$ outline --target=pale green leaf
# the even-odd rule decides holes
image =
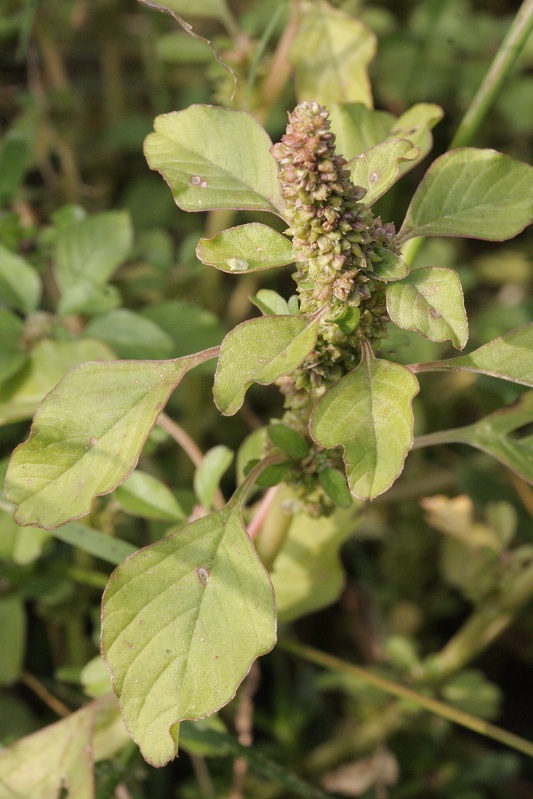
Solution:
[[[23,369],[0,386],[0,425],[31,418],[44,396],[50,392],[68,370],[85,362],[94,360],[107,361],[114,359],[113,353],[104,343],[91,339],[84,339],[72,341],[59,341],[44,339],[33,348]]]
[[[293,263],[295,258],[291,242],[284,236],[266,225],[258,223],[250,223],[228,229],[209,239],[201,239],[196,249],[197,256],[204,264],[211,265],[225,272],[235,273],[256,271]]]
[[[266,315],[289,315],[290,313],[288,302],[280,295],[276,291],[268,289],[260,289],[256,294],[250,298],[251,302],[257,307]]]
[[[108,493],[127,478],[133,470],[145,441],[170,395],[186,372],[195,365],[197,359],[193,356],[173,361],[118,361],[110,363],[87,363],[69,372],[43,402],[35,416],[30,438],[16,449],[12,457],[6,480],[6,496],[18,506],[14,519],[21,525],[33,524],[49,530],[88,513],[96,496]]]
[[[359,103],[341,103],[332,107],[330,114],[332,129],[337,138],[337,149],[348,161],[381,143],[397,139],[407,140],[420,151],[412,161],[399,162],[400,173],[403,174],[411,169],[425,157],[432,147],[431,129],[443,116],[443,110],[437,105],[424,103],[416,104],[397,119],[389,113],[372,110]]]
[[[533,436],[527,433],[533,421],[533,391],[527,391],[513,405],[500,409],[471,425],[451,430],[445,431],[445,440],[441,443],[464,443],[481,450],[487,453],[501,462],[529,483],[533,483]],[[520,436],[521,428],[526,429],[526,435]],[[420,445],[424,444],[423,436]]]
[[[155,132],[149,135],[145,141],[145,155],[151,168],[160,172],[167,182],[179,207],[187,211],[199,211],[220,208],[268,211],[279,215],[282,207],[276,164],[269,151],[272,144],[266,132],[253,117],[244,112],[203,105],[193,105],[185,110],[158,116],[154,123]]]
[[[19,679],[23,664],[26,646],[26,615],[23,597],[19,594],[11,593],[0,597],[0,629],[2,633],[3,644],[0,648],[0,685],[11,685]]]
[[[41,556],[44,546],[51,536],[47,531],[34,528],[20,527],[15,523],[11,513],[0,509],[0,559],[10,560],[19,565],[25,565],[31,563]]]
[[[460,236],[500,241],[514,237],[531,222],[533,206],[533,167],[490,149],[463,148],[448,152],[436,160],[431,166],[417,189],[409,207],[399,236],[403,241],[418,236]]]
[[[243,403],[246,391],[253,382],[268,384],[295,369],[305,358],[315,345],[318,327],[318,320],[311,317],[295,316],[269,316],[250,320],[239,325],[228,334],[222,344],[214,383],[214,398],[218,408],[226,415],[231,415],[237,412]]]
[[[396,122],[396,118],[388,112],[374,110],[361,103],[341,103],[333,104],[330,110],[331,127],[336,136],[336,149],[349,161],[373,147],[385,141],[388,137],[390,131]]]
[[[70,522],[52,531],[52,536],[109,563],[117,565],[134,552],[138,549],[128,542],[91,528],[84,524],[77,522]],[[23,528],[25,532],[40,533],[45,532],[34,528]]]
[[[370,357],[364,359],[358,367],[328,390],[317,403],[311,418],[311,433],[318,444],[327,448],[342,445],[345,451],[346,472],[350,488],[354,496],[361,499],[374,498],[388,489],[402,471],[405,458],[412,444],[413,417],[411,403],[418,390],[417,380],[409,370],[401,365]]]
[[[222,445],[219,445],[206,452],[202,461],[195,473],[194,478],[194,491],[203,508],[207,509],[211,509],[214,497],[219,486],[220,480],[231,464],[234,458],[234,453],[229,448]]]
[[[292,458],[297,459],[303,458],[309,454],[309,445],[305,438],[297,431],[280,423],[273,423],[267,428],[267,432],[270,439],[276,446]]]
[[[425,267],[413,271],[402,281],[389,284],[386,289],[387,307],[391,319],[399,328],[417,331],[432,341],[438,342],[450,340],[455,348],[462,349],[468,340],[468,323],[464,306],[462,287],[457,273],[453,270],[437,267]]]
[[[276,617],[271,583],[242,524],[239,507],[232,502],[222,510],[199,520],[127,559],[112,575],[103,599],[103,655],[111,671],[126,726],[148,762],[161,766],[174,757],[177,751],[177,728],[180,720],[201,718],[216,711],[231,699],[255,658],[271,649],[276,640]]]
[[[128,256],[132,246],[133,234],[130,217],[127,212],[108,211],[88,217],[61,230],[56,243],[55,276],[62,295],[59,306],[60,313],[69,314],[84,310],[86,305],[95,302],[101,294],[106,297],[105,286],[115,271]]]
[[[471,353],[451,359],[416,365],[415,371],[452,371],[457,369],[485,374],[533,387],[533,322],[507,333],[482,346]]]
[[[33,267],[22,258],[0,245],[0,298],[17,310],[29,314],[37,309],[41,294],[41,281]]]
[[[390,188],[400,175],[400,162],[416,160],[419,151],[408,141],[404,139],[395,139],[377,145],[351,160],[347,165],[352,183],[365,189],[367,192],[362,201],[366,205],[370,206]]]
[[[94,799],[94,788],[92,738],[95,714],[94,705],[89,705],[80,711],[73,713],[66,718],[18,741],[13,745],[0,752],[0,796],[4,799],[55,799],[62,795],[63,787],[67,792],[66,796],[78,799]]]
[[[185,513],[168,487],[160,480],[149,474],[140,470],[136,469],[124,483],[117,487],[114,496],[124,511],[133,515],[167,521],[178,521],[185,518]]]
[[[92,320],[85,329],[85,335],[104,340],[121,359],[160,359],[173,357],[174,352],[174,344],[170,336],[165,333],[155,322],[127,309],[121,308]]]
[[[302,513],[296,515],[292,520],[284,543],[274,562],[271,578],[274,588],[279,622],[284,624],[329,605],[337,599],[342,589],[345,579],[344,571],[339,557],[339,550],[344,542],[355,530],[356,524],[353,518],[353,511],[338,511],[331,516],[316,519]],[[288,492],[288,497],[292,496],[287,488],[279,489]]]
[[[376,37],[365,25],[350,15],[333,7],[323,0],[301,4],[298,30],[291,48],[290,57],[296,71],[297,95],[299,101],[314,100],[328,107],[338,102],[360,102],[369,107],[373,104],[367,68],[376,51]]]

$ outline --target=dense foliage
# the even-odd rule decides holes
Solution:
[[[0,737],[0,798],[213,797],[323,797],[495,799],[530,795],[533,781],[529,690],[532,630],[527,611],[533,595],[533,336],[530,259],[533,182],[530,133],[533,4],[441,2],[396,3],[174,0],[167,3],[1,2],[3,92],[0,96],[0,432],[5,489],[0,506]]]

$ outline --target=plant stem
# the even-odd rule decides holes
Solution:
[[[258,68],[261,60],[265,52],[272,35],[286,6],[285,2],[281,2],[275,10],[266,26],[262,36],[258,43],[250,69],[245,93],[244,110],[249,111],[251,103],[253,90],[255,83]]]
[[[71,711],[63,702],[55,697],[35,676],[28,672],[22,672],[20,678],[23,683],[35,693],[35,695],[55,713],[62,718],[70,715]]]
[[[524,0],[513,21],[482,83],[470,104],[450,144],[449,149],[466,146],[472,142],[481,126],[491,105],[494,101],[504,82],[522,50],[533,27],[533,0]]]
[[[450,429],[427,434],[415,437],[412,449],[416,449],[431,446],[453,443],[461,443],[465,439],[461,434],[464,429],[458,428],[454,429]]]
[[[350,675],[376,688],[396,697],[413,703],[423,709],[527,755],[533,758],[533,743],[477,717],[450,706],[436,699],[419,693],[412,689],[354,665],[341,659],[292,640],[282,639],[278,644],[283,650],[302,658],[311,663],[334,672],[338,672]]]

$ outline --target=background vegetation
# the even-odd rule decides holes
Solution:
[[[284,270],[234,278],[203,266],[194,255],[197,239],[254,216],[217,211],[187,215],[177,209],[163,180],[148,169],[141,148],[156,115],[206,101],[251,110],[277,142],[285,129],[287,113],[297,102],[287,47],[291,36],[290,5],[276,0],[229,2],[230,16],[216,0],[172,3],[238,74],[238,95],[231,101],[233,82],[206,44],[187,35],[171,17],[141,4],[106,0],[0,0],[0,432],[3,472],[12,449],[26,437],[38,402],[70,366],[96,358],[171,358],[219,344],[227,330],[255,313],[249,298],[262,286],[291,294],[291,276]],[[533,493],[529,485],[484,453],[456,445],[414,451],[400,480],[340,533],[345,586],[337,603],[284,626],[306,643],[533,740],[530,692],[533,659],[532,576],[517,597],[517,576],[533,570]],[[255,666],[236,699],[205,732],[193,725],[183,734],[181,758],[160,770],[147,766],[114,721],[107,725],[95,774],[95,796],[139,798],[262,797],[322,796],[345,795],[397,799],[519,799],[533,795],[532,759],[423,711],[415,701],[391,697],[359,677],[321,669],[278,648]],[[0,740],[5,747],[104,694],[108,686],[98,658],[99,604],[111,565],[43,531],[15,526],[7,501],[0,512]],[[378,36],[378,54],[369,67],[376,108],[399,115],[416,102],[439,102],[445,115],[435,130],[432,158],[444,152],[518,9],[514,2],[446,0],[365,3],[350,0],[334,5],[364,21]],[[418,254],[422,262],[455,268],[461,276],[470,324],[470,349],[532,320],[531,231],[505,244],[435,238]],[[195,505],[201,488],[192,489],[195,468],[166,427],[153,430],[139,466],[172,489],[153,509],[130,488],[97,500],[89,519],[91,527],[139,546],[156,540]],[[242,413],[222,420],[211,399],[212,367],[207,363],[192,373],[166,409],[204,452],[219,445],[236,452],[248,434],[280,413],[281,399],[274,388],[252,387]],[[416,401],[417,435],[473,422],[520,396],[520,386],[460,372],[420,377],[423,391]],[[532,162],[533,45],[530,40],[472,144]],[[86,217],[123,233],[106,273],[88,288],[64,283],[53,258],[71,223]],[[408,363],[446,357],[447,348],[401,330],[386,342],[386,350]],[[399,227],[410,199],[428,164],[426,160],[380,200],[376,210]],[[254,737],[253,757],[235,748],[236,738],[246,745]],[[235,477],[228,471],[220,488],[229,496]],[[34,268],[28,272],[8,254],[16,253]],[[78,291],[84,292],[85,313],[77,313]],[[31,274],[41,276],[42,296]]]

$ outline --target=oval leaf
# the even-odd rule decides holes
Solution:
[[[151,475],[140,470],[135,470],[125,482],[117,488],[114,496],[124,511],[135,516],[141,516],[146,518],[167,521],[178,521],[185,518],[185,514],[170,490],[163,482]]]
[[[317,402],[311,418],[311,433],[317,443],[327,448],[342,445],[345,451],[346,472],[350,488],[354,496],[361,499],[373,498],[386,491],[402,471],[405,458],[412,444],[413,415],[410,403],[418,391],[418,384],[412,373],[402,365],[372,358],[363,360],[357,368],[338,382]]]
[[[468,339],[468,325],[460,280],[456,272],[452,270],[438,267],[426,267],[413,271],[402,281],[389,284],[386,290],[388,312],[393,322],[400,328],[417,331],[432,341],[438,342],[450,340],[456,349],[463,349]]]
[[[452,371],[457,369],[485,374],[533,387],[533,322],[509,332],[484,345],[471,353],[451,359],[414,365],[414,371]]]
[[[297,34],[293,41],[290,57],[296,71],[298,101],[313,100],[330,107],[334,102],[361,102],[370,108],[373,104],[370,84],[367,72],[367,66],[376,53],[376,37],[365,25],[344,12],[338,10],[322,0],[303,7]]]
[[[149,135],[145,141],[145,155],[151,168],[161,173],[171,188],[175,201],[184,211],[197,211],[222,208],[269,211],[279,215],[282,204],[275,162],[269,151],[272,143],[267,134],[255,119],[247,113],[207,105],[193,105],[185,110],[158,116],[154,123],[155,132]]]
[[[399,237],[403,241],[418,236],[460,236],[500,241],[513,238],[532,221],[533,167],[490,149],[463,148],[448,152],[436,160],[431,166],[417,189],[407,212]]]
[[[386,282],[400,280],[406,277],[409,272],[409,266],[397,255],[386,248],[376,247],[373,254],[381,260],[372,262],[373,271],[372,276],[379,280]]]
[[[205,264],[214,266],[223,271],[233,273],[257,271],[293,263],[295,258],[291,242],[284,236],[266,225],[258,223],[250,223],[226,230],[209,239],[201,239],[196,249],[197,257]]]
[[[318,327],[318,319],[299,316],[269,316],[250,320],[239,325],[228,334],[222,344],[215,379],[213,392],[217,407],[226,415],[231,415],[237,412],[243,403],[246,391],[253,382],[268,384],[289,373],[303,361],[315,345]]]
[[[112,575],[103,599],[102,653],[110,669],[126,726],[148,762],[159,767],[172,759],[177,753],[177,726],[181,720],[202,718],[214,712],[231,700],[254,660],[271,649],[276,641],[276,616],[271,582],[242,524],[239,507],[230,506],[199,520],[127,559]]]
[[[15,309],[27,314],[32,313],[38,306],[41,294],[41,281],[33,267],[22,258],[0,245],[0,297]]]
[[[352,183],[365,189],[367,192],[362,201],[366,205],[371,205],[388,190],[400,176],[399,162],[404,161],[411,161],[417,158],[419,150],[406,140],[397,139],[379,144],[351,160],[347,165],[349,170]]]
[[[234,458],[234,452],[226,446],[220,445],[211,449],[205,454],[201,463],[197,469],[194,476],[194,491],[203,508],[207,509],[211,509],[214,497],[219,486],[220,481],[223,475],[231,464]]]
[[[95,496],[108,493],[125,480],[134,469],[143,445],[166,401],[185,373],[198,362],[192,357],[169,361],[120,361],[109,363],[87,363],[69,372],[43,402],[35,416],[30,438],[15,450],[6,476],[6,497],[19,506],[15,514],[15,521],[22,526],[30,524],[49,530],[88,513]]]

